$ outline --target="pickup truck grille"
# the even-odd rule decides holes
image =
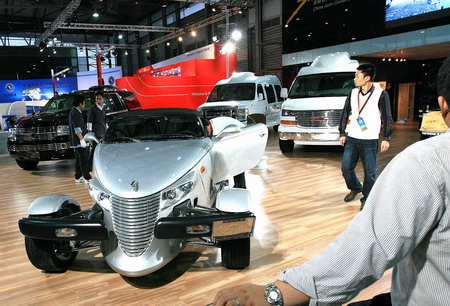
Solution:
[[[51,151],[66,150],[70,148],[70,143],[66,142],[68,143],[56,143],[40,144],[22,145],[12,144],[8,144],[8,150],[11,152],[32,152]]]
[[[214,118],[224,116],[228,117],[237,118],[237,109],[232,107],[207,107],[209,108],[204,108],[202,109],[203,113],[206,117],[208,120]]]
[[[159,210],[159,204],[160,194],[158,193],[146,197],[133,199],[123,198],[115,196],[112,197],[112,213],[114,230],[120,246],[124,253],[131,257],[137,257],[144,253],[152,241],[154,232],[154,228],[156,223]]]
[[[298,125],[302,127],[321,128],[333,128],[339,126],[340,118],[343,110],[313,110],[311,111],[291,111],[291,113],[295,113],[296,120]]]
[[[16,134],[16,138],[18,142],[24,142],[45,141],[53,141],[56,137],[64,135],[68,135],[68,133],[57,133],[57,126],[50,126],[48,127],[42,127],[22,128],[18,128]]]

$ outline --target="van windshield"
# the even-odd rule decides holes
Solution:
[[[215,86],[208,97],[207,102],[235,101],[251,100],[255,100],[255,88],[256,88],[254,83],[242,83],[238,84],[233,84],[219,85]]]
[[[312,75],[298,76],[290,90],[289,97],[290,98],[324,97],[335,96],[347,96],[351,90],[355,87],[353,79],[355,75],[354,72],[339,72],[337,73],[332,73]]]

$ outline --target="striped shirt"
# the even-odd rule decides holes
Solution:
[[[346,230],[322,252],[301,266],[285,270],[278,278],[311,297],[310,305],[339,305],[352,299],[363,289],[379,279],[387,269],[394,267],[392,275],[391,293],[393,305],[450,305],[450,132],[414,144],[396,156],[383,171],[377,180],[366,203],[364,210],[353,219]]]

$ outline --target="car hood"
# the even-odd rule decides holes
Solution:
[[[21,120],[18,124],[18,126],[27,128],[34,127],[41,127],[57,125],[67,125],[68,123],[69,111],[63,111],[55,113],[39,113],[31,117],[26,118]]]
[[[205,155],[213,145],[209,138],[203,138],[201,139],[177,140],[154,141],[139,143],[118,143],[110,144],[102,143],[97,146],[94,159],[96,177],[106,190],[117,196],[128,198],[135,198],[147,196],[160,191],[178,180],[197,164]],[[138,184],[139,188],[133,190],[132,183],[135,180]]]
[[[346,98],[345,96],[340,96],[338,97],[317,97],[309,98],[287,99],[282,105],[282,109],[297,110],[322,110],[337,109],[341,110],[344,106]]]
[[[220,102],[207,102],[203,104],[198,107],[198,110],[206,110],[221,107],[238,107],[250,103],[250,101],[238,101],[240,102],[234,101],[222,101]]]

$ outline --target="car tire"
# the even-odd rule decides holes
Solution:
[[[294,141],[292,140],[285,140],[279,139],[279,145],[281,152],[286,153],[292,152],[294,148]]]
[[[250,238],[246,238],[242,239],[230,240],[220,242],[221,253],[222,259],[222,264],[225,268],[230,269],[243,269],[249,266],[250,262]]]
[[[273,128],[274,132],[277,133],[278,131],[279,125],[274,125]]]
[[[49,240],[36,239],[29,237],[25,237],[25,246],[28,257],[33,266],[48,273],[62,273],[66,271],[74,261],[77,255],[78,251],[72,251],[73,247],[71,241]],[[69,215],[81,210],[77,207],[71,206],[59,210],[56,214],[41,216],[36,216],[30,215],[29,219],[40,219],[42,220],[52,218],[57,218]]]
[[[36,168],[39,162],[39,160],[22,160],[16,159],[16,164],[17,162],[18,166],[25,170],[32,169]]]

